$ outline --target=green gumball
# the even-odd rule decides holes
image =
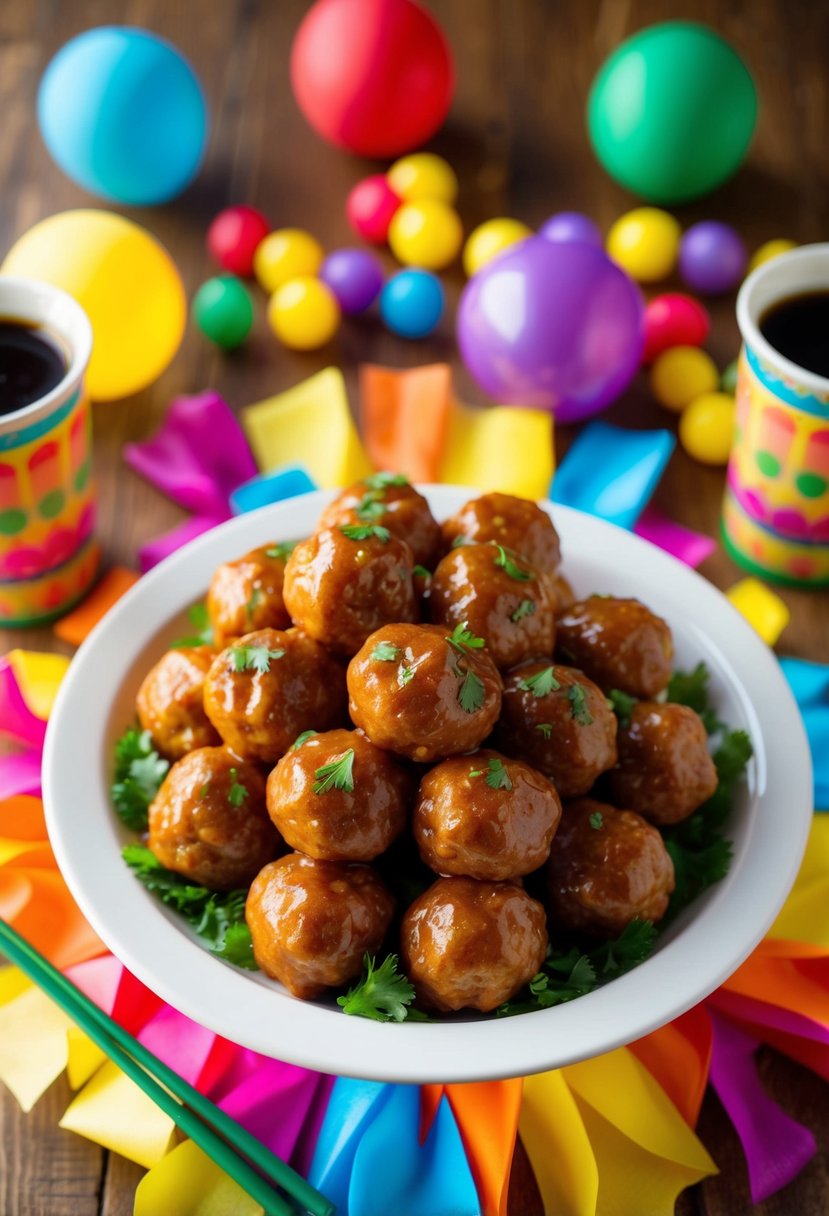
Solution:
[[[624,42],[604,63],[594,81],[588,101],[587,114],[589,134],[599,160],[614,179],[648,201],[668,206],[704,196],[731,176],[742,162],[752,137],[758,112],[755,85],[742,59],[724,39],[705,26],[684,22],[669,22],[647,28]]]
[[[244,284],[233,275],[225,274],[207,280],[198,290],[192,302],[192,314],[196,325],[208,339],[225,349],[231,349],[240,345],[247,337],[253,324],[254,310],[251,296]]]

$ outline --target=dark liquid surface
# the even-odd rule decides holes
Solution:
[[[808,371],[829,378],[829,290],[794,296],[776,303],[760,317],[760,331],[774,349],[794,363]]]
[[[67,367],[63,353],[44,330],[17,319],[0,318],[0,415],[7,415],[36,402],[57,386],[64,377]]]

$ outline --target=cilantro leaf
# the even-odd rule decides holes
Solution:
[[[638,702],[636,698],[618,689],[612,689],[608,695],[608,703],[618,719],[618,724],[624,730],[629,726],[633,709]]]
[[[246,923],[236,922],[228,925],[222,945],[211,952],[235,966],[248,970],[258,970],[258,966],[255,961],[251,933]]]
[[[590,814],[588,822],[591,828],[598,831],[603,826],[604,820],[601,812],[597,811]]]
[[[412,574],[425,579],[432,578],[432,573],[427,568],[417,563],[413,568]]]
[[[485,647],[485,640],[471,632],[468,627],[468,622],[464,621],[456,626],[452,634],[445,639],[457,652],[462,654],[470,650],[479,649]]]
[[[283,561],[287,561],[296,546],[296,542],[280,542],[266,548],[265,555],[270,558]]]
[[[536,610],[536,606],[535,601],[524,598],[510,616],[510,620],[515,623],[534,614]]]
[[[470,537],[463,535],[458,535],[452,539],[451,549],[454,549],[468,545],[473,543]]]
[[[496,789],[512,790],[513,784],[508,772],[502,760],[496,757],[493,757],[488,760],[488,770],[485,780],[487,785],[492,789]]]
[[[140,731],[134,727],[128,729],[116,743],[114,778],[111,788],[111,797],[118,816],[127,827],[137,832],[147,831],[148,823],[148,809],[169,769],[169,762],[161,757],[153,746],[150,731]]]
[[[195,631],[193,635],[178,639],[170,643],[170,648],[175,649],[195,647],[206,645],[213,645],[215,640],[213,628],[209,617],[207,608],[204,603],[198,603],[191,606],[188,610],[188,620]]]
[[[408,478],[402,474],[387,471],[383,471],[372,475],[364,479],[364,483],[369,489],[376,490],[384,489],[388,487],[397,487],[408,486],[410,483]]]
[[[694,710],[701,718],[708,734],[714,734],[725,730],[725,724],[720,721],[710,704],[710,692],[709,688],[710,674],[704,662],[700,661],[691,673],[678,671],[674,672],[669,682],[667,690],[667,701],[685,705]]]
[[[530,572],[525,570],[518,566],[514,559],[502,545],[496,543],[495,547],[498,551],[498,556],[493,560],[496,567],[502,568],[509,577],[516,581],[522,582],[533,581],[534,575]]]
[[[553,667],[549,666],[531,677],[519,681],[517,686],[520,690],[530,692],[537,698],[547,696],[552,692],[558,690],[561,686],[553,674]]]
[[[271,661],[281,659],[286,652],[281,649],[270,649],[265,646],[231,646],[230,652],[233,671],[238,673],[251,670],[259,674],[266,674],[270,669]]]
[[[342,525],[339,530],[347,538],[354,541],[366,540],[375,538],[385,544],[389,541],[391,534],[388,528],[369,524],[356,524],[352,525]]]
[[[262,595],[261,587],[257,585],[252,588],[250,597],[246,603],[244,608],[245,614],[245,619],[249,625],[252,621],[254,612],[261,601]]]
[[[458,673],[462,676],[458,694],[458,701],[464,713],[473,713],[481,708],[485,699],[485,687],[482,680],[472,670],[468,670],[464,673]]]
[[[398,684],[401,688],[406,686],[415,676],[415,670],[413,667],[403,664],[402,663],[398,671]]]
[[[238,781],[238,770],[233,766],[229,771],[232,784],[228,793],[228,802],[235,807],[241,807],[249,796],[249,792],[245,786]]]
[[[398,968],[398,956],[390,953],[377,968],[374,958],[366,954],[363,960],[364,972],[359,982],[350,988],[344,996],[338,997],[337,1002],[345,1014],[364,1017],[381,1022],[401,1022],[407,1019],[423,1020],[423,1015],[410,1008],[415,996],[414,986]]]
[[[398,647],[388,642],[382,641],[376,645],[371,654],[371,659],[384,662],[395,661],[399,658],[401,652]]]
[[[581,725],[589,725],[593,723],[594,719],[587,706],[585,686],[576,684],[567,688],[566,695],[571,704],[571,715],[576,722]]]
[[[297,737],[291,746],[289,750],[293,751],[297,750],[311,737],[317,734],[315,730],[310,729],[302,732]]]
[[[349,748],[343,755],[325,765],[321,766],[314,771],[316,780],[313,786],[313,793],[320,795],[332,789],[343,790],[350,793],[354,791],[353,766],[355,753],[353,748]]]
[[[541,733],[545,740],[549,740],[552,732],[552,723],[540,723],[535,725],[535,730]]]

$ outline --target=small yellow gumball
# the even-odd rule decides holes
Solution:
[[[256,278],[265,291],[270,295],[288,281],[305,276],[316,276],[324,258],[323,246],[309,233],[299,228],[284,228],[272,232],[261,241],[254,254],[253,265]]]
[[[459,185],[455,172],[444,159],[432,153],[420,152],[401,158],[392,165],[386,175],[386,179],[393,192],[405,202],[423,199],[434,199],[452,205],[457,197]]]
[[[469,236],[463,250],[463,265],[465,273],[470,277],[505,250],[532,234],[532,230],[520,221],[504,217],[498,217],[482,223]]]
[[[298,350],[313,350],[325,345],[336,333],[340,320],[340,309],[335,296],[328,286],[320,280],[311,276],[302,276],[291,280],[280,287],[269,301],[267,312],[268,323],[276,337],[287,347]]]
[[[679,421],[679,437],[683,447],[688,454],[702,463],[714,466],[722,466],[727,463],[732,443],[735,423],[735,401],[731,395],[719,392],[709,392],[695,398],[683,412]]]
[[[671,410],[681,412],[696,398],[713,392],[719,387],[719,375],[716,366],[710,356],[696,346],[675,346],[662,353],[655,361],[651,369],[650,382],[653,394],[659,403]]]
[[[640,282],[656,282],[668,276],[674,268],[678,254],[681,232],[679,222],[666,211],[651,207],[644,207],[630,211],[619,218],[610,229],[606,241],[606,250],[609,256],[634,279]]]
[[[759,266],[797,247],[795,242],[787,238],[776,238],[766,242],[757,249],[749,261],[747,273],[751,272]]]
[[[459,217],[452,207],[443,202],[432,199],[424,199],[406,203],[397,210],[389,226],[388,243],[393,253],[401,263],[434,271],[445,268],[456,258],[463,240],[463,228]]]

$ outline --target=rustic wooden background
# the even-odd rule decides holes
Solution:
[[[761,114],[751,156],[738,176],[713,196],[676,213],[684,224],[704,217],[731,220],[752,247],[783,234],[803,242],[829,238],[829,5],[816,0],[499,0],[428,0],[453,42],[459,83],[450,121],[434,144],[457,168],[462,184],[460,209],[468,228],[493,215],[514,215],[534,225],[563,208],[585,210],[606,226],[634,201],[604,175],[590,151],[582,121],[586,93],[599,63],[622,38],[655,20],[694,17],[721,30],[745,56],[760,90]],[[342,209],[349,186],[374,167],[332,150],[310,133],[292,101],[287,72],[289,41],[308,3],[294,0],[5,0],[0,5],[0,254],[36,220],[61,209],[99,204],[62,176],[48,158],[35,126],[35,95],[41,72],[60,45],[85,28],[112,23],[146,26],[171,39],[193,61],[209,97],[213,123],[208,159],[198,180],[182,198],[163,208],[127,211],[155,232],[173,253],[190,292],[210,273],[202,238],[212,214],[231,202],[250,202],[263,208],[276,226],[299,224],[315,232],[329,248],[353,242]],[[101,532],[108,562],[133,563],[136,544],[178,523],[181,513],[123,466],[119,452],[126,441],[143,437],[156,425],[172,395],[215,386],[237,408],[290,385],[331,362],[341,363],[354,396],[358,362],[369,360],[403,367],[447,357],[456,367],[460,398],[480,402],[480,394],[457,364],[450,321],[462,279],[458,271],[447,276],[451,306],[441,332],[428,342],[407,345],[369,318],[346,323],[330,349],[310,355],[289,354],[268,337],[260,301],[254,339],[232,356],[220,354],[191,329],[172,367],[156,385],[131,400],[97,407],[94,420]],[[0,1093],[0,1216],[128,1216],[140,1169],[55,1126],[70,1094],[61,1080],[26,1118],[5,1093]],[[699,1133],[720,1166],[721,1175],[680,1197],[679,1216],[824,1216],[829,1207],[829,1089],[805,1069],[763,1049],[759,1067],[770,1094],[816,1133],[822,1151],[796,1182],[760,1207],[752,1208],[739,1143],[715,1097],[706,1097]],[[699,466],[677,451],[657,492],[657,502],[671,517],[699,530],[716,535],[723,473]],[[785,591],[793,615],[780,651],[829,662],[829,614],[826,597]],[[672,426],[639,380],[606,417],[630,427]],[[721,367],[733,358],[739,346],[731,299],[716,303],[710,348]],[[536,1216],[541,1206],[520,1148],[513,1174],[510,1211],[516,1216]],[[720,587],[734,583],[741,573],[720,550],[702,568]],[[7,635],[7,645],[55,646],[49,630]],[[556,440],[560,457],[572,436],[572,428],[562,428]]]

